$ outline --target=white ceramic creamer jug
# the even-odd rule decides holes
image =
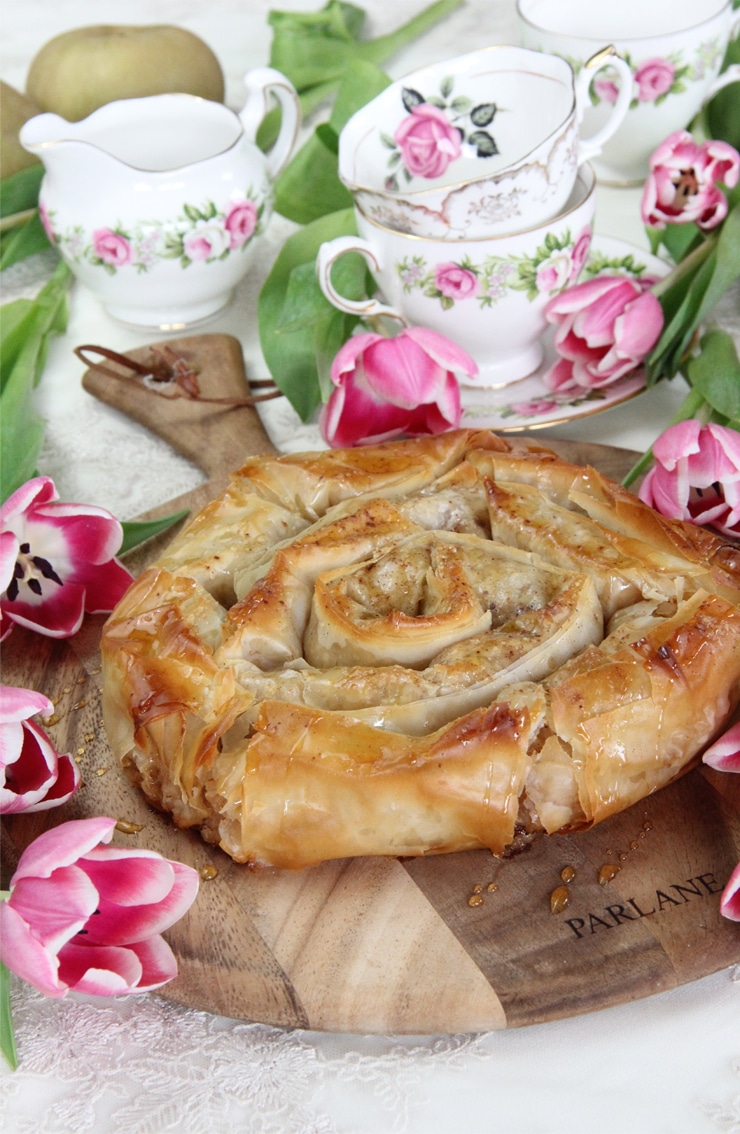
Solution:
[[[76,277],[99,297],[110,316],[132,325],[178,331],[212,316],[229,302],[235,286],[248,270],[254,249],[272,213],[274,180],[293,150],[300,122],[300,108],[295,88],[283,74],[267,66],[246,74],[247,99],[239,114],[221,104],[186,94],[167,94],[111,102],[74,124],[48,112],[28,120],[19,134],[22,145],[40,158],[45,167],[39,199],[41,217],[49,237]],[[270,107],[272,95],[282,111],[278,138],[267,155],[255,144],[256,131]]]

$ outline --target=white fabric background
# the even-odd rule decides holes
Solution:
[[[13,1002],[21,1067],[14,1073],[0,1067],[4,1128],[10,1134],[40,1133],[156,1134],[170,1130],[304,1134],[556,1134],[738,1134],[740,1130],[740,965],[676,990],[613,1009],[553,1024],[479,1036],[399,1038],[291,1033],[178,1008],[154,996],[107,1001],[78,998],[52,1002],[13,980]],[[54,342],[37,400],[48,422],[41,469],[54,478],[63,498],[101,504],[125,520],[200,483],[202,474],[160,442],[81,390],[82,367],[70,349],[83,341],[128,351],[152,339],[111,322],[92,296],[75,287],[68,333]],[[2,78],[21,89],[33,54],[54,34],[85,23],[179,23],[201,35],[217,52],[227,76],[227,103],[242,106],[242,73],[267,62],[271,35],[266,18],[270,7],[314,10],[320,0],[209,0],[8,0],[2,0],[3,36],[0,59]],[[495,42],[518,42],[513,0],[469,0],[459,11],[385,66],[394,77],[423,64]],[[601,416],[538,432],[538,438],[565,437],[644,449],[655,439],[683,398],[682,384],[675,380]],[[232,333],[241,340],[250,377],[267,377],[256,334],[255,299],[274,257],[293,226],[276,215],[265,243],[265,255],[226,311],[204,329]],[[639,191],[599,188],[596,230],[647,247],[639,216]],[[315,426],[301,426],[284,401],[267,403],[263,420],[277,445],[295,450],[318,444]],[[367,0],[369,33],[382,35],[422,8],[421,0]],[[51,268],[46,256],[4,274],[3,299],[34,293]],[[740,341],[740,306],[736,289],[717,313]]]

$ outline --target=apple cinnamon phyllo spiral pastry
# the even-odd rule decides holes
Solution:
[[[740,557],[734,548],[702,529],[667,520],[593,469],[573,466],[533,443],[511,443],[486,432],[461,431],[434,437],[355,449],[250,459],[131,588],[107,622],[102,640],[105,720],[112,749],[152,803],[171,813],[177,826],[196,827],[238,861],[295,868],[342,856],[430,854],[485,847],[499,854],[521,833],[585,829],[669,783],[690,766],[729,721],[740,699]]]

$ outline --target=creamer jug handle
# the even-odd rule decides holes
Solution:
[[[276,69],[265,67],[255,69],[245,74],[244,81],[247,91],[247,99],[239,115],[249,141],[255,141],[258,129],[271,107],[270,95],[274,96],[281,110],[281,123],[277,140],[265,157],[269,174],[274,178],[280,173],[291,156],[301,122],[301,110],[297,92],[289,79]]]

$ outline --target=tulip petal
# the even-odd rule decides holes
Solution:
[[[558,322],[556,318],[550,319],[550,315],[558,316],[578,313],[586,306],[596,301],[613,290],[615,277],[597,276],[588,280],[568,288],[552,299],[546,304],[545,313],[551,322]]]
[[[101,996],[121,995],[136,991],[142,976],[142,967],[138,957],[131,949],[123,947],[70,943],[59,952],[59,967],[60,979],[74,991]]]
[[[331,380],[337,386],[341,386],[343,375],[354,370],[357,358],[361,356],[368,347],[380,340],[382,336],[374,333],[366,332],[351,336],[342,346],[335,356],[331,368]]]
[[[79,863],[96,887],[110,901],[122,906],[130,906],[160,902],[169,892],[174,881],[171,864],[155,852],[135,848],[131,849],[119,847],[106,846],[95,848],[83,856]]]
[[[5,593],[12,580],[20,542],[13,531],[0,531],[0,593]]]
[[[76,866],[65,866],[56,871],[48,878],[25,878],[11,885],[11,897],[9,903],[28,925],[33,936],[43,947],[55,952],[74,935],[84,929],[86,923],[97,907],[99,898],[98,892],[85,873]]]
[[[67,581],[63,586],[55,588],[53,593],[32,601],[21,601],[7,602],[4,606],[5,615],[18,625],[54,638],[70,637],[78,631],[82,623],[85,610],[85,588]]]
[[[57,762],[57,774],[55,782],[48,790],[43,799],[26,808],[30,812],[36,812],[59,806],[68,801],[81,785],[81,776],[79,768],[70,754],[59,754]]]
[[[561,358],[554,364],[553,364],[543,376],[543,380],[544,384],[548,390],[553,391],[570,390],[574,388],[576,384],[573,376],[573,361],[566,358]]]
[[[0,902],[0,958],[7,968],[48,997],[61,998],[67,994],[68,988],[59,979],[58,970],[59,966],[56,954],[46,949],[31,932],[29,926],[9,902]]]
[[[687,513],[684,502],[678,499],[675,490],[678,484],[677,477],[666,477],[663,470],[658,466],[654,466],[647,473],[640,486],[638,494],[642,501],[655,509],[668,518],[677,519],[687,518]]]
[[[91,861],[90,854],[78,863],[95,884],[99,894],[98,912],[86,927],[89,941],[118,945],[127,945],[166,930],[186,913],[196,896],[199,884],[198,872],[182,863],[171,862],[152,852],[107,847],[99,848],[97,861]],[[103,856],[117,852],[120,858],[105,862]]]
[[[673,470],[681,458],[699,451],[699,441],[701,426],[697,419],[690,419],[678,423],[668,428],[657,438],[652,447],[655,459],[668,471]]]
[[[148,992],[173,979],[177,974],[177,963],[172,951],[163,938],[157,936],[124,948],[70,944],[60,954],[60,977],[76,991],[103,996]]]
[[[740,721],[728,730],[706,750],[703,756],[703,762],[717,770],[736,772],[740,772]]]
[[[107,817],[95,817],[90,819],[70,820],[44,832],[33,841],[21,855],[10,886],[16,885],[24,877],[47,878],[59,868],[71,865],[100,842],[110,843],[117,820]]]
[[[634,360],[640,360],[646,357],[659,338],[663,322],[662,308],[656,296],[648,292],[644,292],[628,303],[620,315],[616,319],[614,324],[615,344],[618,352],[623,357]]]
[[[45,504],[59,498],[53,482],[50,477],[40,476],[27,481],[16,490],[0,507],[0,527],[4,528],[9,527],[14,519],[21,516],[34,506]]]
[[[133,581],[132,574],[115,558],[110,560],[97,569],[77,573],[78,580],[85,585],[85,610],[89,613],[103,613],[111,611],[121,599]]]
[[[477,376],[479,369],[473,358],[464,350],[445,336],[433,329],[422,327],[408,327],[405,332],[405,336],[418,344],[442,368],[452,371],[459,371],[471,377]]]
[[[49,717],[53,713],[54,707],[51,701],[43,694],[33,690],[20,687],[2,685],[0,689],[0,724],[13,721],[24,721],[37,714]]]
[[[0,792],[0,813],[9,814],[32,809],[45,798],[54,785],[58,777],[59,761],[56,751],[44,733],[31,722],[25,722],[19,726],[22,734],[21,746],[14,759],[6,762],[4,752],[0,758],[4,783]],[[7,729],[14,726],[3,726],[1,733],[3,737]]]
[[[738,863],[722,893],[720,900],[720,911],[722,915],[731,920],[740,921],[740,863]]]
[[[138,991],[145,992],[159,987],[177,976],[178,971],[176,958],[169,944],[159,935],[155,935],[147,939],[133,944],[129,947],[137,954],[142,967],[142,975]]]
[[[610,345],[614,340],[614,329],[617,318],[624,313],[626,305],[640,293],[634,285],[625,287],[617,285],[602,294],[598,301],[583,307],[576,316],[573,325],[574,332],[592,349]],[[625,279],[625,285],[630,282]]]

